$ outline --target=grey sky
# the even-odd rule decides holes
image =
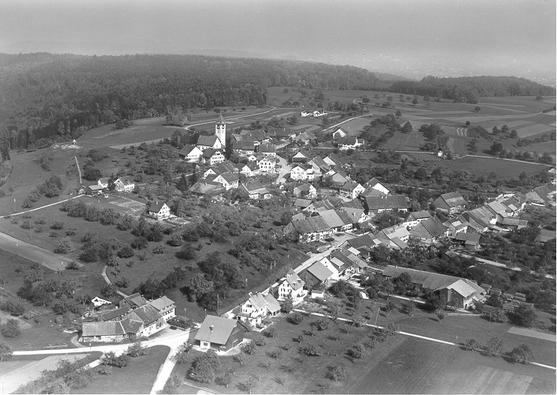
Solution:
[[[421,78],[425,75],[514,75],[550,81],[555,78],[555,0],[272,0],[94,0],[61,1],[57,0],[1,0],[0,5],[0,52],[16,53],[41,51],[92,54],[153,53],[180,53],[203,52],[322,61],[339,64],[352,64],[374,70]]]

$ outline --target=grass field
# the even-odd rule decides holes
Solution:
[[[466,171],[478,176],[482,175],[487,176],[493,171],[499,178],[517,178],[523,171],[528,175],[536,174],[548,170],[550,166],[541,164],[518,162],[496,158],[485,158],[467,157],[451,160],[441,160],[430,155],[415,153],[417,154],[409,154],[419,160],[423,160],[425,164],[435,167],[445,168],[451,170],[457,170]]]
[[[346,392],[353,393],[432,393],[437,394],[460,393],[522,394],[527,393],[539,393],[548,394],[555,393],[555,373],[547,369],[517,364],[511,364],[500,358],[491,358],[456,348],[415,339],[407,339],[376,366],[372,368],[358,380],[348,387]]]
[[[96,375],[92,382],[85,387],[71,391],[71,393],[88,394],[126,394],[130,393],[137,394],[148,394],[150,391],[160,366],[165,359],[169,352],[169,348],[165,346],[156,346],[148,349],[146,355],[134,358],[130,358],[128,365],[123,368],[114,367],[111,374],[107,376]]]

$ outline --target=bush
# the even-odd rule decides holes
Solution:
[[[320,331],[325,330],[327,329],[329,325],[329,321],[324,319],[320,319],[318,320],[311,323],[313,324],[310,324],[316,328]]]
[[[117,252],[117,256],[121,258],[129,258],[134,256],[134,252],[132,248],[129,246],[124,246]]]
[[[529,306],[524,304],[520,304],[520,305],[516,307],[513,311],[507,313],[508,318],[513,324],[526,327],[532,327],[536,320],[536,314],[533,308]]]
[[[195,250],[189,245],[185,245],[177,252],[176,253],[176,257],[180,259],[189,260],[191,260],[195,259],[196,255]]]
[[[345,367],[341,365],[337,366],[334,366],[330,367],[327,373],[326,377],[332,380],[333,381],[337,382],[345,380],[347,375]]]
[[[307,356],[319,356],[321,355],[317,347],[311,344],[309,344],[307,345],[302,346],[299,348],[299,352]]]
[[[355,345],[347,351],[347,354],[351,357],[355,359],[361,359],[363,355],[364,347],[361,345],[357,344]]]
[[[274,327],[269,327],[264,331],[262,332],[265,337],[272,338],[276,336],[276,328]]]
[[[12,351],[10,347],[6,344],[4,343],[0,343],[0,362],[9,360],[12,356]]]
[[[154,247],[152,251],[154,255],[155,254],[163,254],[164,252],[164,248],[160,245],[158,245]]]
[[[109,366],[112,366],[121,368],[127,366],[129,359],[128,355],[124,354],[121,355],[117,357],[115,356],[114,352],[108,352],[103,356],[102,360],[102,364]]]
[[[256,349],[254,342],[249,342],[241,347],[242,352],[249,355],[253,355],[255,353]]]
[[[24,306],[22,304],[11,301],[6,301],[8,302],[2,302],[0,305],[0,310],[5,311],[9,313],[13,316],[19,316],[23,314],[24,314],[25,310]]]
[[[297,312],[296,313],[290,314],[288,317],[288,321],[293,324],[297,325],[301,323],[303,320],[303,315]]]
[[[6,324],[2,325],[0,331],[3,336],[7,338],[13,338],[18,337],[21,333],[21,331],[19,327],[19,323],[17,320],[13,319],[9,319]]]
[[[140,342],[136,342],[131,345],[128,348],[126,352],[127,355],[133,358],[145,355],[146,353],[145,349],[143,347]]]
[[[531,350],[528,345],[524,344],[522,344],[512,349],[514,350],[512,350],[509,354],[510,359],[514,363],[522,363],[524,364],[529,362],[533,360],[533,354]]]

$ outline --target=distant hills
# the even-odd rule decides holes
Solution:
[[[512,95],[554,95],[556,90],[521,78],[503,77],[425,78],[420,81],[405,80],[400,77],[381,73],[376,74],[362,68],[300,61],[245,58],[233,58],[198,55],[147,55],[91,56],[64,54],[35,53],[18,55],[0,54],[0,128],[9,129],[11,147],[28,147],[43,139],[75,137],[90,128],[120,120],[165,115],[170,107],[211,109],[222,106],[266,105],[266,88],[272,86],[286,86],[310,89],[345,89],[379,90],[440,97],[461,101],[474,102],[479,96]]]

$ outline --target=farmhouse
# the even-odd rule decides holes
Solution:
[[[167,219],[171,216],[170,209],[165,202],[155,202],[150,204],[147,211],[147,215],[158,220],[162,220]]]
[[[250,199],[270,199],[272,196],[266,186],[258,182],[248,182],[241,184],[241,190],[246,194],[247,194]]]
[[[365,196],[374,196],[389,195],[391,192],[387,185],[382,183],[377,179],[376,178],[372,178],[367,182],[363,185],[365,189],[364,193],[362,194]]]
[[[241,305],[241,313],[236,317],[239,319],[250,324],[253,327],[259,327],[264,319],[269,316],[275,316],[280,312],[281,308],[279,302],[270,294],[266,294],[258,293],[253,295],[250,291],[248,300]]]
[[[388,265],[384,270],[383,275],[389,278],[395,278],[404,273],[410,277],[410,281],[420,290],[426,292],[436,292],[441,298],[442,303],[457,308],[472,308],[476,302],[484,302],[486,291],[474,282],[467,279],[419,270]]]
[[[339,140],[338,148],[342,151],[351,150],[357,149],[358,148],[364,145],[364,140],[356,137],[352,137],[348,136],[350,137],[345,137]]]
[[[314,178],[314,170],[312,166],[307,165],[303,164],[300,164],[294,167],[293,167],[290,174],[290,178],[293,180],[298,181],[305,181],[307,180],[312,181]]]
[[[421,243],[428,244],[434,243],[436,241],[441,237],[445,235],[446,227],[442,224],[440,220],[435,217],[433,218],[429,218],[425,220],[420,222],[414,227],[410,231],[410,237],[419,240]]]
[[[402,195],[384,195],[380,197],[370,196],[365,196],[363,200],[367,213],[371,214],[375,214],[380,213],[385,211],[396,210],[406,212],[410,206],[409,197]]]
[[[340,191],[340,196],[345,198],[354,199],[358,197],[359,195],[365,191],[365,188],[360,184],[352,180],[349,180],[340,188],[339,193]]]
[[[200,148],[194,145],[186,145],[180,150],[179,155],[182,159],[190,163],[196,163],[201,161],[202,159],[203,154],[203,150]]]
[[[128,178],[126,177],[119,177],[121,178],[117,178],[114,182],[115,190],[118,192],[123,192],[128,193],[133,192],[133,191],[135,187],[135,183]]]
[[[110,179],[107,177],[102,177],[104,178],[100,178],[97,182],[98,186],[104,189],[106,189],[108,188]]]
[[[212,181],[221,185],[227,190],[233,189],[237,189],[239,185],[239,178],[238,174],[230,172],[227,172],[220,174],[212,180]]]
[[[287,298],[291,298],[293,306],[301,303],[307,294],[307,292],[304,288],[305,282],[291,269],[287,274],[285,279],[281,282],[278,288],[278,299],[282,301],[286,300]]]
[[[307,242],[323,240],[332,234],[332,230],[320,216],[313,216],[315,217],[310,217],[300,220],[290,222],[284,229],[285,234],[297,234],[300,242]]]
[[[276,160],[274,157],[270,156],[264,156],[264,157],[260,159],[257,163],[259,168],[260,173],[267,173],[274,172],[275,170],[276,164]]]
[[[212,148],[209,148],[204,150],[202,155],[203,159],[204,162],[209,164],[211,166],[225,161],[225,157],[222,152],[221,150],[216,150]]]
[[[451,192],[449,193],[443,194],[436,199],[433,203],[434,207],[438,210],[447,213],[451,215],[463,212],[465,210],[467,202],[462,195],[458,192]]]
[[[293,195],[297,197],[305,197],[309,199],[313,199],[317,197],[317,192],[316,188],[312,185],[308,183],[303,183],[305,184],[297,185],[293,190]]]
[[[331,209],[329,210],[319,211],[319,215],[325,223],[331,230],[336,232],[341,231],[346,231],[352,229],[353,223],[350,217],[343,210],[339,209]]]
[[[422,211],[411,212],[403,223],[403,225],[407,227],[409,229],[411,229],[417,225],[421,222],[426,220],[432,218],[430,213],[426,210],[420,210]]]
[[[211,315],[207,315],[200,327],[194,339],[196,345],[203,349],[227,350],[241,342],[246,331],[246,329],[240,321],[234,320]]]

